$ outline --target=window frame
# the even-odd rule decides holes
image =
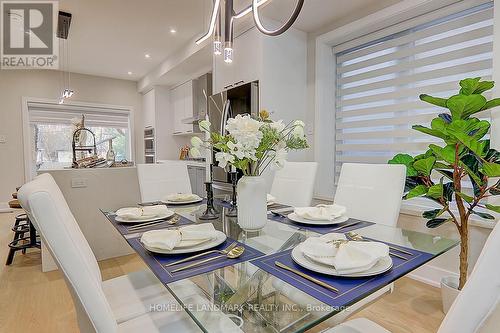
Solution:
[[[315,197],[319,199],[333,200],[335,185],[335,130],[336,124],[335,120],[336,98],[336,59],[335,54],[339,52],[338,46],[342,45],[344,50],[362,42],[367,42],[375,38],[381,38],[398,32],[422,20],[424,14],[427,21],[448,13],[457,12],[475,6],[490,2],[489,0],[476,0],[464,2],[457,0],[406,0],[386,8],[317,37],[315,43],[315,79],[314,104],[315,108],[314,145],[314,152],[315,160],[319,163]],[[494,25],[493,57],[493,80],[500,82],[500,61],[495,61],[500,55],[500,46],[495,42],[499,40],[499,25]],[[416,211],[415,207],[422,207],[426,204],[403,202],[403,208],[409,207],[408,211]],[[494,122],[500,117],[493,115],[497,110],[492,113],[492,127],[500,126]],[[498,21],[499,8],[495,6],[494,11],[494,20]],[[493,97],[498,97],[500,93],[500,86],[493,91]]]
[[[32,146],[30,130],[29,109],[29,103],[42,103],[54,106],[54,111],[60,111],[60,105],[56,99],[48,99],[22,96],[22,136],[23,150],[24,166],[25,182],[32,180],[33,176],[32,170],[34,169],[31,156],[33,147]],[[113,105],[109,104],[93,103],[74,101],[65,101],[64,105],[70,107],[85,108],[81,112],[88,114],[93,112],[97,113],[105,108],[106,112],[115,113],[127,113],[129,121],[129,143],[130,157],[133,162],[135,159],[135,143],[134,120],[134,111],[133,107],[129,106]]]

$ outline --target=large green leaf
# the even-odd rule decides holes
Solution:
[[[485,205],[487,209],[494,211],[497,213],[500,213],[500,206],[493,205],[489,204],[487,204]]]
[[[438,97],[434,97],[426,94],[422,94],[419,96],[420,100],[421,100],[434,105],[446,108],[447,106],[447,99],[440,98]]]
[[[443,185],[443,191],[444,197],[447,202],[449,202],[453,201],[454,187],[454,186],[453,182],[450,182]]]
[[[459,84],[462,88],[459,93],[465,95],[469,95],[473,94],[478,87],[479,85],[480,77],[476,77],[478,78],[470,78],[464,79],[459,82]]]
[[[413,167],[413,160],[414,160],[412,156],[407,154],[396,154],[392,159],[387,162],[390,164],[401,164],[406,166],[406,171],[407,177],[411,177],[419,175],[418,174],[417,170]]]
[[[429,147],[440,160],[443,160],[447,162],[452,164],[455,163],[455,145],[448,145],[445,147],[440,147],[434,144],[430,144]]]
[[[435,210],[424,211],[422,215],[423,218],[429,219],[433,219],[441,215],[445,210],[443,209],[433,209]]]
[[[413,129],[426,134],[440,138],[445,139],[447,138],[446,134],[438,130],[428,128],[424,126],[418,125],[413,125],[412,128]],[[439,119],[441,118],[436,118]]]
[[[420,173],[426,176],[430,176],[433,167],[436,161],[436,157],[432,156],[430,157],[415,161],[413,164],[414,168]]]
[[[485,97],[481,95],[463,95],[459,94],[451,97],[447,100],[446,106],[450,109],[453,119],[464,119],[470,115],[480,111],[485,106],[487,101]]]
[[[496,218],[490,214],[482,212],[480,212],[472,211],[472,213],[481,217],[481,218],[493,220]]]
[[[427,228],[435,228],[441,225],[446,222],[451,221],[451,219],[441,218],[436,218],[429,220],[426,224]]]
[[[409,192],[406,196],[405,199],[410,199],[416,197],[421,196],[427,193],[427,187],[423,185],[419,185],[417,186],[411,190]]]
[[[483,157],[485,156],[488,150],[485,148],[489,148],[489,142],[486,140],[479,140],[464,133],[463,132],[453,131],[449,129],[448,133],[456,138],[461,143],[471,150],[474,153],[478,156]]]
[[[473,93],[476,94],[480,94],[493,88],[494,86],[494,81],[482,81],[481,83],[480,81],[477,87]]]
[[[464,200],[468,203],[472,203],[472,202],[474,198],[463,193],[459,192],[456,193]]]
[[[438,199],[442,197],[443,195],[443,185],[442,183],[431,186],[428,190],[427,195],[435,199]]]
[[[488,101],[482,109],[483,110],[490,109],[495,107],[500,106],[500,98],[495,98],[495,99]]]
[[[483,162],[482,167],[482,173],[489,177],[500,177],[500,164],[498,163],[487,162]]]

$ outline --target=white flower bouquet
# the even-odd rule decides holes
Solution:
[[[226,127],[228,134],[224,135],[210,131],[211,124],[206,120],[200,121],[199,126],[202,131],[210,134],[210,140],[204,141],[195,136],[191,141],[193,147],[190,152],[192,156],[199,156],[201,147],[213,148],[216,152],[215,157],[219,167],[223,168],[234,167],[240,170],[247,176],[260,176],[268,166],[275,170],[283,167],[289,150],[296,150],[309,148],[304,131],[305,122],[298,120],[285,124],[282,120],[276,121],[269,120],[269,113],[264,110],[259,113],[259,117],[255,119],[248,115],[238,115],[234,118],[228,119]]]

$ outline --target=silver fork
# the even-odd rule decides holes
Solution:
[[[141,229],[150,227],[158,224],[167,223],[171,225],[176,224],[180,219],[181,218],[177,216],[173,216],[173,217],[167,220],[160,220],[143,223],[132,226],[126,229],[129,231],[141,230],[139,229]]]
[[[193,260],[206,255],[213,253],[218,253],[222,255],[225,255],[234,248],[237,244],[237,242],[233,242],[233,243],[229,245],[229,246],[222,250],[213,250],[205,252],[186,258],[167,264],[163,265],[166,267],[174,266],[175,265],[189,261]]]

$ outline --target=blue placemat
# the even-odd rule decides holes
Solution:
[[[345,222],[333,225],[310,225],[298,223],[291,220],[287,218],[279,216],[273,214],[269,214],[268,219],[292,226],[322,234],[326,234],[332,232],[344,233],[369,226],[375,224],[371,222],[350,219]],[[361,222],[359,223],[342,229],[337,231],[331,231],[344,225],[352,223],[357,221]]]
[[[127,239],[127,241],[130,245],[143,259],[153,272],[160,280],[162,283],[166,284],[216,270],[217,269],[233,265],[260,257],[265,254],[247,245],[237,242],[238,244],[245,247],[245,251],[240,257],[235,259],[221,258],[201,266],[174,273],[170,272],[175,269],[199,260],[207,259],[220,254],[210,254],[194,261],[177,265],[170,267],[165,267],[164,265],[196,254],[197,253],[168,255],[152,253],[146,249],[140,241],[140,237]],[[225,242],[218,246],[209,250],[223,250],[235,241],[228,237]]]
[[[350,278],[334,277],[314,272],[304,268],[295,263],[291,257],[291,249],[286,251],[259,258],[251,261],[251,263],[311,296],[332,307],[344,307],[352,304],[405,275],[434,258],[436,256],[429,253],[403,247],[398,245],[397,247],[402,248],[413,254],[412,256],[402,254],[410,259],[406,260],[391,256],[393,262],[393,266],[388,272],[371,277],[361,278]],[[338,289],[339,293],[334,292],[318,285],[303,278],[298,275],[280,268],[275,265],[275,260],[324,282]]]
[[[116,221],[116,216],[114,213],[104,212],[103,213],[112,224],[113,224],[120,234],[124,236],[130,234],[141,232],[141,233],[149,230],[160,229],[177,226],[181,226],[191,224],[195,223],[194,222],[182,216],[178,215],[173,215],[180,218],[178,222],[174,226],[168,223],[169,219],[173,218],[173,216],[168,219],[164,219],[165,222],[152,225],[146,228],[142,228],[138,230],[129,231],[128,227],[129,228],[143,222],[137,223],[121,223]]]

